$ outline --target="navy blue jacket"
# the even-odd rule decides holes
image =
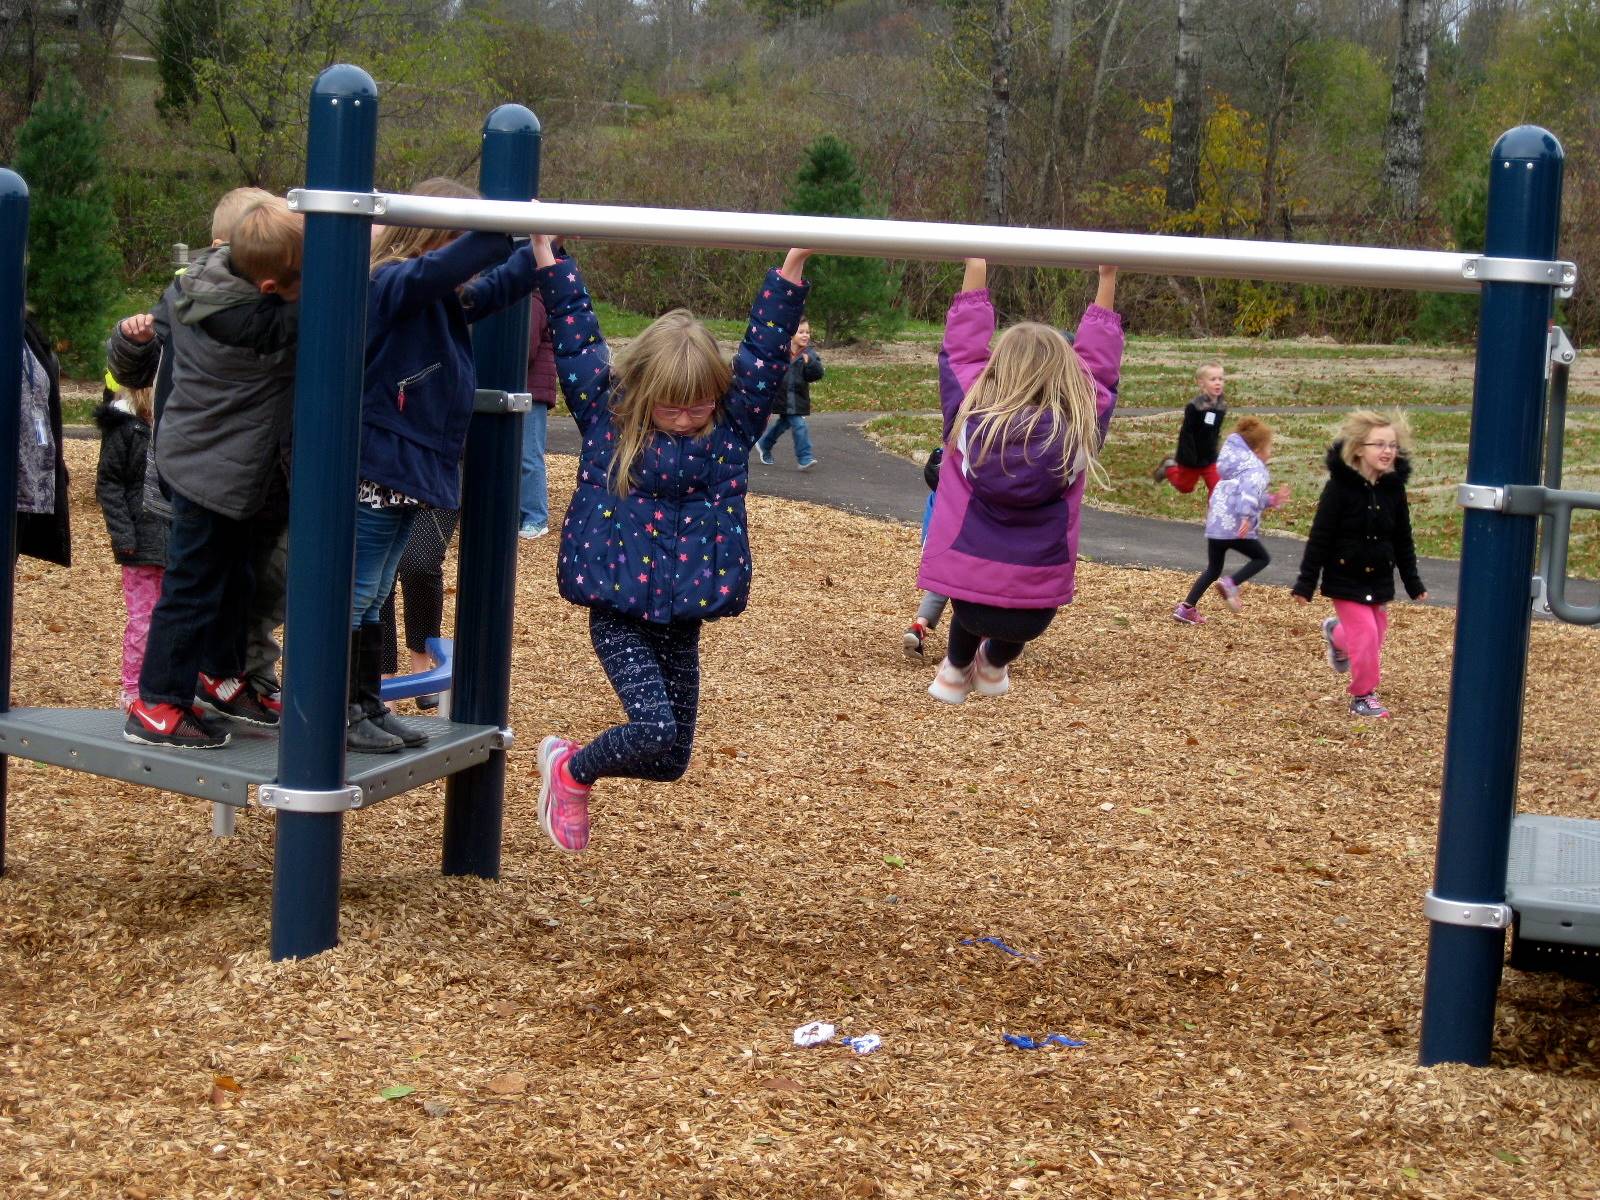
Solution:
[[[534,267],[531,251],[525,246],[513,254],[511,239],[502,233],[466,233],[439,250],[379,268],[370,283],[362,411],[360,477],[443,509],[459,508],[459,464],[473,409],[476,381],[468,324],[506,307],[532,291]]]
[[[781,392],[789,360],[787,347],[802,317],[808,285],[794,285],[771,269],[755,297],[748,326],[733,361],[733,380],[708,435],[692,439],[654,431],[642,452],[628,496],[619,498],[609,487],[609,468],[618,439],[611,408],[611,359],[576,264],[565,258],[535,276],[549,316],[560,385],[582,435],[578,478],[563,526],[558,575],[560,594],[575,604],[609,608],[629,617],[662,624],[737,616],[747,605],[752,569],[745,510],[749,454]]]

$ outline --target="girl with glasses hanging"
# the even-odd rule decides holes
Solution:
[[[590,788],[606,775],[673,782],[683,775],[690,759],[698,711],[700,630],[704,621],[739,615],[748,601],[752,567],[745,511],[749,457],[776,400],[780,403],[791,341],[802,318],[808,287],[801,278],[810,250],[790,250],[782,268],[769,270],[759,288],[731,369],[709,330],[684,309],[669,311],[639,334],[615,368],[579,271],[571,258],[556,258],[550,237],[534,236],[537,287],[548,314],[560,386],[582,436],[576,485],[562,528],[557,577],[563,598],[589,609],[591,642],[627,717],[584,745],[563,737],[545,737],[539,749],[541,825],[559,850],[577,853],[588,845]]]
[[[1326,458],[1330,476],[1321,496],[1293,592],[1298,603],[1309,604],[1321,579],[1322,594],[1332,601],[1336,613],[1321,623],[1328,664],[1337,673],[1350,673],[1350,713],[1367,718],[1388,718],[1390,713],[1377,696],[1382,648],[1387,628],[1387,605],[1394,597],[1394,575],[1397,568],[1410,598],[1425,601],[1428,593],[1419,575],[1405,486],[1411,470],[1409,456],[1410,430],[1402,415],[1360,410],[1347,416]]]

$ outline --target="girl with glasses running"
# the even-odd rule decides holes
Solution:
[[[1415,601],[1427,600],[1427,592],[1418,572],[1405,486],[1411,470],[1408,454],[1411,429],[1399,413],[1387,416],[1364,409],[1348,414],[1326,458],[1330,476],[1320,498],[1293,593],[1298,603],[1309,604],[1321,578],[1321,593],[1332,601],[1336,615],[1322,621],[1328,663],[1336,673],[1350,673],[1351,714],[1367,718],[1387,718],[1391,714],[1378,698],[1381,654],[1387,627],[1387,604],[1394,598],[1394,574],[1397,567],[1408,594]]]
[[[549,317],[559,382],[582,437],[576,486],[563,524],[557,576],[562,597],[589,609],[591,641],[628,718],[583,745],[563,737],[545,737],[539,749],[541,825],[559,849],[576,853],[588,845],[590,788],[606,775],[672,782],[687,770],[695,732],[699,686],[699,633],[704,621],[739,615],[747,605],[752,569],[745,511],[749,456],[782,392],[790,343],[803,316],[807,287],[801,276],[810,250],[790,250],[782,268],[769,270],[757,292],[743,339],[730,367],[708,329],[684,309],[670,311],[649,325],[614,368],[581,276],[572,258],[556,258],[549,237],[533,238],[537,286]]]

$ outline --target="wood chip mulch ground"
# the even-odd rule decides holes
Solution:
[[[898,637],[915,604],[916,530],[762,497],[750,503],[759,574],[748,614],[705,630],[702,728],[689,776],[673,787],[608,780],[597,792],[591,852],[558,856],[537,829],[535,747],[545,732],[590,736],[617,715],[579,612],[555,595],[555,537],[522,546],[504,874],[497,884],[438,876],[442,784],[347,819],[341,947],[305,962],[267,960],[273,819],[246,813],[234,839],[213,839],[205,803],[11,759],[8,871],[0,887],[0,1195],[8,1197],[872,1197],[876,1196],[1589,1197],[1600,1195],[1600,1012],[1591,986],[1507,972],[1491,1069],[1416,1067],[1417,1033],[1453,621],[1448,610],[1396,606],[1384,690],[1392,722],[1352,722],[1309,613],[1275,590],[1249,589],[1246,612],[1187,629],[1167,618],[1186,576],[1083,564],[1080,597],[1016,667],[1013,695],[945,708],[924,694],[936,661],[908,661]],[[15,702],[105,707],[113,696],[122,616],[116,576],[92,495],[94,444],[74,444],[75,568],[19,567]],[[1542,624],[1533,632],[1522,807],[1600,818],[1600,645],[1595,632]],[[884,1039],[876,1054],[794,1046],[794,1028],[817,1019]],[[1013,1049],[1004,1034],[1069,1034],[1082,1048]],[[553,459],[558,522],[572,462]]]

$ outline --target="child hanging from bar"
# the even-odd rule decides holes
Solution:
[[[810,251],[795,249],[763,278],[731,370],[709,330],[684,309],[667,312],[636,338],[615,370],[578,268],[570,258],[556,259],[548,237],[534,236],[537,279],[553,332],[560,383],[582,439],[576,486],[562,529],[558,574],[561,596],[589,609],[591,642],[628,718],[583,745],[561,736],[545,737],[539,749],[541,826],[559,849],[575,853],[588,845],[590,788],[606,775],[672,782],[684,774],[690,760],[698,711],[700,630],[705,621],[738,615],[747,606],[752,570],[745,506],[750,453],[782,391],[790,342],[802,317],[808,287],[801,276]]]
[[[944,416],[945,456],[918,579],[920,587],[952,598],[947,653],[927,691],[940,702],[961,703],[973,692],[996,697],[1010,690],[1008,667],[1073,598],[1081,500],[1115,408],[1124,335],[1115,304],[1116,267],[1100,266],[1095,297],[1084,313],[1074,343],[1052,326],[1027,321],[1008,328],[990,348],[997,322],[983,259],[968,259],[960,292],[952,299],[939,358],[940,398]]]

